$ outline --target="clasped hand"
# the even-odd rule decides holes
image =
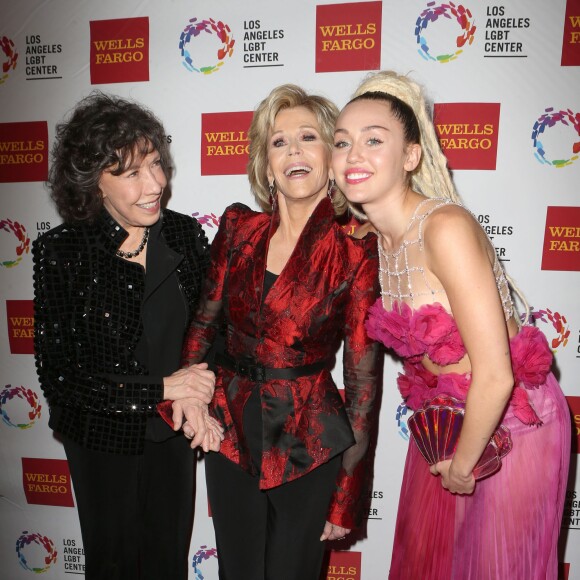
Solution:
[[[168,377],[164,377],[164,399],[173,401],[184,398],[189,398],[196,399],[207,405],[211,402],[215,387],[215,376],[213,372],[208,369],[207,363],[200,363],[184,368],[178,370]]]
[[[201,404],[195,399],[181,399],[173,402],[173,418],[176,430],[182,426],[185,437],[191,440],[191,448],[201,446],[204,452],[213,451],[219,451],[221,442],[224,438],[223,432],[224,430],[218,421],[209,415],[207,405]],[[182,425],[183,418],[185,420]]]
[[[438,462],[430,467],[430,473],[436,476],[440,474],[442,487],[450,491],[448,492],[459,494],[469,494],[473,493],[475,486],[475,479],[472,473],[467,477],[457,473],[454,469],[452,460],[444,460],[446,461]]]
[[[343,540],[351,531],[351,529],[341,527],[328,521],[326,521],[323,532],[320,538],[320,541],[324,541],[326,540],[330,541],[335,540]]]
[[[174,429],[176,431],[183,427],[184,435],[191,440],[191,448],[201,446],[204,451],[218,451],[223,438],[223,429],[219,423],[209,415],[207,406],[211,401],[215,387],[215,374],[208,369],[207,363],[200,363],[179,370],[164,379],[164,399],[173,401],[172,405]]]

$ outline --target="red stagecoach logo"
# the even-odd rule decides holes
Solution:
[[[323,570],[323,574],[321,576],[321,580],[361,580],[362,576],[361,571],[361,552],[339,551],[331,551],[327,570]]]
[[[149,21],[148,17],[94,21],[90,21],[90,62],[91,84],[98,84],[149,81]]]
[[[380,69],[381,41],[382,2],[373,1],[334,5],[318,5],[316,12],[316,72],[356,71]]]
[[[7,320],[7,325],[10,350],[11,354],[34,354],[34,312],[32,300],[6,300]]]
[[[364,224],[364,223],[360,221],[354,216],[350,216],[347,222],[345,219],[344,223],[341,223],[341,226],[344,232],[351,236],[355,234]]]
[[[547,211],[541,270],[580,271],[580,207],[569,207],[549,206]]]
[[[450,169],[487,170],[496,170],[496,164],[499,126],[500,108],[500,103],[440,103],[434,105],[434,117],[435,125],[442,149],[448,160]]]
[[[238,175],[245,174],[248,161],[248,151],[249,143],[247,133],[253,117],[253,112],[210,113],[202,114],[201,163],[201,175]]]
[[[26,458],[22,457],[23,486],[27,502],[32,504],[68,507],[74,507],[70,474],[67,460],[52,459]]]
[[[580,454],[580,396],[567,396],[566,398],[570,409],[572,421],[572,434],[573,440],[572,451]]]
[[[562,47],[561,66],[580,66],[580,0],[567,0],[564,23]]]
[[[46,181],[48,174],[48,128],[46,120],[39,122],[0,123],[0,182],[4,183],[13,182],[27,182]]]

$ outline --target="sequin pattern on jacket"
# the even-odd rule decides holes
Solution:
[[[159,380],[154,381],[135,357],[135,349],[143,330],[141,312],[145,281],[144,270],[140,265],[116,257],[115,252],[128,234],[104,209],[94,224],[63,224],[39,237],[33,244],[36,366],[40,384],[51,409],[51,427],[63,435],[93,450],[113,453],[138,454],[142,452],[147,418],[156,414],[156,404],[162,400],[163,387]],[[165,209],[159,225],[165,246],[183,256],[176,269],[179,285],[189,309],[189,318],[196,309],[209,254],[208,243],[202,228],[193,218]]]

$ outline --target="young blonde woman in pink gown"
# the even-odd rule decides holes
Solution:
[[[552,355],[545,336],[514,308],[508,279],[490,241],[474,216],[459,202],[419,86],[408,78],[386,71],[368,76],[341,113],[336,126],[332,169],[337,183],[355,209],[368,219],[378,234],[382,296],[368,312],[367,333],[403,358],[404,365],[397,384],[406,403],[414,412],[438,395],[466,403],[464,419],[454,457],[429,466],[414,441],[410,442],[402,484],[390,572],[390,579],[429,580],[524,580],[557,579],[557,547],[568,473],[571,422],[566,400],[551,371]],[[503,457],[500,469],[491,476],[475,480],[473,471],[497,426],[508,430],[512,449]]]

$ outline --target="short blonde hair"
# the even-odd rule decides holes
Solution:
[[[251,188],[258,204],[267,214],[272,211],[267,173],[268,161],[268,142],[275,119],[280,111],[297,107],[304,107],[315,115],[318,123],[321,136],[331,154],[334,141],[334,127],[339,111],[335,104],[327,98],[317,95],[310,95],[297,85],[285,84],[274,88],[271,92],[259,105],[255,111],[248,135],[250,143],[249,148],[249,159],[247,170]],[[333,205],[337,215],[344,213],[347,207],[347,202],[343,193],[335,185],[333,196]]]

